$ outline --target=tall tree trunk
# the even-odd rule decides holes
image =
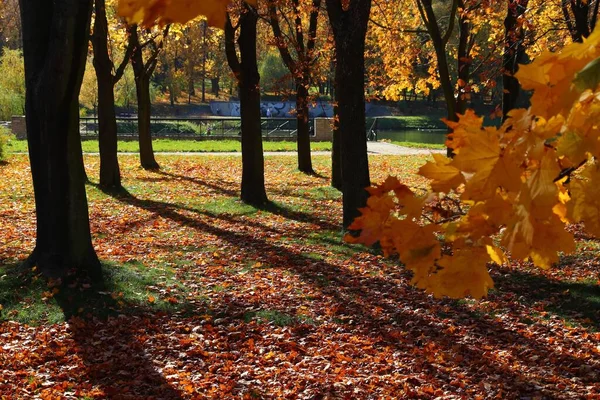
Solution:
[[[115,81],[112,71],[113,63],[109,56],[108,49],[108,28],[105,5],[105,0],[95,0],[95,9],[94,28],[92,38],[94,60],[93,63],[96,73],[98,88],[98,113],[99,135],[100,167],[100,186],[107,188],[121,188],[121,183],[120,171],[117,154],[117,127],[115,109],[114,87]]]
[[[504,21],[505,33],[505,47],[503,57],[503,93],[502,102],[503,120],[506,119],[509,111],[515,108],[520,94],[521,88],[518,80],[515,75],[519,67],[519,63],[525,58],[525,49],[523,43],[524,39],[522,29],[516,25],[520,16],[527,10],[528,0],[511,0],[508,5],[506,17]]]
[[[215,95],[217,98],[219,95],[220,90],[220,86],[219,84],[220,78],[218,77],[214,78],[211,78],[211,87],[213,95]]]
[[[92,245],[85,187],[85,178],[79,131],[79,107],[78,98],[85,67],[92,3],[88,0],[20,0],[22,23],[26,86],[26,114],[29,152],[36,205],[37,232],[35,249],[26,263],[37,266],[48,277],[64,277],[71,271],[87,274],[97,279],[101,277],[101,267]]]
[[[327,0],[327,8],[334,35],[336,53],[335,90],[338,101],[339,123],[339,129],[341,141],[341,153],[343,205],[343,227],[347,228],[360,213],[359,208],[365,207],[368,197],[368,193],[365,189],[370,183],[366,137],[366,123],[364,86],[365,70],[364,61],[365,39],[371,4],[371,0],[351,0],[348,8],[344,11],[341,0]]]
[[[242,140],[242,169],[241,200],[248,204],[259,206],[268,203],[264,182],[264,158],[262,140],[260,104],[260,76],[258,70],[256,54],[256,40],[257,36],[256,29],[258,17],[256,10],[245,4],[245,9],[240,18],[240,34],[238,38],[238,44],[240,52],[240,60],[237,59],[234,43],[234,30],[228,18],[225,30],[226,38],[226,49],[228,62],[237,78],[240,99]]]
[[[341,191],[343,190],[343,185],[341,153],[341,141],[339,127],[339,114],[337,105],[334,105],[333,133],[332,138],[332,167],[331,186]]]
[[[191,104],[191,98],[194,94],[195,96],[194,80],[192,75],[189,75],[188,82],[188,104]]]
[[[201,98],[202,103],[206,103],[206,74],[207,52],[207,48],[206,41],[207,29],[208,25],[206,19],[203,22],[203,47],[202,70],[202,100]]]
[[[455,113],[464,114],[467,108],[469,92],[464,92],[464,87],[468,84],[470,77],[470,71],[471,63],[469,55],[471,47],[472,47],[470,31],[471,29],[469,20],[467,16],[460,14],[459,17],[459,39],[457,59],[457,65],[459,85],[461,90],[456,97],[456,102]],[[460,7],[464,9],[464,4],[459,0]]]
[[[147,73],[147,68],[143,60],[142,49],[140,45],[136,26],[133,26],[129,29],[130,33],[130,39],[134,44],[134,48],[132,58],[132,65],[134,73],[137,97],[138,109],[138,136],[140,151],[140,161],[142,168],[150,170],[160,168],[159,164],[155,161],[150,128],[151,114],[150,83],[150,74]]]
[[[302,172],[309,174],[314,174],[314,171],[312,167],[310,141],[309,117],[308,96],[308,92],[306,84],[300,81],[296,85],[296,100],[297,122],[297,141],[298,163],[298,169]]]
[[[449,19],[449,25],[445,34],[442,36],[435,13],[434,13],[431,0],[418,0],[417,3],[422,19],[426,26],[430,37],[434,46],[438,67],[438,71],[443,94],[447,109],[447,119],[450,121],[457,121],[456,108],[457,104],[454,95],[454,86],[451,78],[446,50],[446,46],[453,30],[459,0],[452,0],[452,10]],[[448,147],[447,152],[448,157],[452,156],[452,149]]]
[[[590,10],[588,1],[574,0],[562,0],[561,6],[567,27],[571,35],[572,40],[575,42],[583,42],[583,39],[588,37],[593,29],[596,16],[592,16],[590,20]],[[596,3],[594,11],[597,15],[598,8]],[[570,6],[570,10],[573,15],[572,19],[569,13],[569,4]]]
[[[142,168],[149,170],[156,169],[160,169],[159,165],[156,161],[154,155],[150,126],[151,120],[151,106],[149,86],[149,78],[143,76],[141,77],[136,77],[136,90],[138,102],[138,134],[140,153],[140,160]]]

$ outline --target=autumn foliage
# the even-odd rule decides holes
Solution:
[[[598,58],[600,54],[600,31],[596,32],[582,43],[571,44],[558,53],[545,53],[529,65],[522,65],[517,76],[525,90],[534,90],[530,108],[513,110],[501,127],[482,127],[483,119],[468,111],[456,122],[446,121],[452,130],[447,143],[456,155],[451,159],[438,155],[421,167],[418,173],[431,181],[427,193],[416,193],[392,176],[382,183],[367,189],[371,196],[366,207],[349,228],[362,231],[359,237],[346,236],[347,241],[369,245],[379,242],[386,255],[397,254],[406,267],[414,273],[412,283],[438,296],[482,298],[493,285],[487,266],[490,262],[501,264],[507,262],[507,252],[513,259],[530,260],[538,267],[548,268],[559,259],[559,253],[569,254],[575,250],[574,236],[566,229],[570,223],[582,223],[589,234],[600,236],[600,172],[596,157],[600,154],[600,129],[597,124],[600,117],[600,98]]]
[[[227,8],[232,1],[228,0],[126,0],[119,0],[119,14],[134,23],[140,22],[145,25],[151,25],[157,22],[162,23],[169,23],[174,22],[181,23],[185,23],[199,15],[205,15],[209,24],[213,26],[223,27],[225,24],[225,16]],[[256,0],[245,0],[251,4],[256,5]]]

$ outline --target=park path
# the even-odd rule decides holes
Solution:
[[[384,142],[375,142],[369,141],[367,144],[367,150],[369,155],[415,155],[437,153],[445,153],[445,150],[417,148],[406,147]],[[216,156],[241,156],[241,152],[156,152],[157,155],[174,155],[197,156],[215,155]],[[263,153],[266,156],[293,156],[298,153],[294,151],[276,151],[278,152],[268,151]],[[312,151],[311,155],[330,155],[331,151]],[[128,153],[120,153],[118,154],[131,155],[137,155],[137,152],[132,152]],[[99,154],[97,153],[85,153],[88,154]]]

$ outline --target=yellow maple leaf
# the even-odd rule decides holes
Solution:
[[[433,294],[437,298],[445,296],[453,298],[462,298],[469,296],[479,299],[487,295],[489,289],[494,286],[486,265],[491,259],[484,248],[476,247],[477,248],[460,249],[456,250],[452,256],[445,255],[437,262],[441,269],[435,273],[431,275],[425,285],[425,289]]]
[[[405,264],[407,268],[415,271],[429,271],[441,254],[441,248],[435,233],[439,228],[435,225],[428,225],[422,226],[410,220],[406,219],[402,220],[394,219],[386,231],[386,236],[388,236],[393,244],[395,252],[399,254],[401,262]]]
[[[450,164],[452,160],[440,154],[433,154],[434,162],[428,162],[419,169],[418,173],[422,176],[431,180],[430,186],[434,192],[441,192],[448,193],[453,190],[456,190],[459,186],[465,182],[464,177],[459,169],[451,165]]]
[[[596,236],[600,236],[600,185],[597,183],[600,182],[600,172],[598,164],[596,163],[587,166],[580,177],[574,178],[570,185],[572,201],[572,215],[574,220],[578,222],[583,222],[586,230],[590,233]]]
[[[201,15],[206,17],[210,25],[223,28],[225,23],[227,8],[232,0],[119,0],[118,11],[119,16],[126,18],[131,23],[139,23],[145,26],[150,26],[156,24],[179,23],[185,23]],[[256,0],[245,0],[249,3],[256,6]]]

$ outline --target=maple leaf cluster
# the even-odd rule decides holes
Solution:
[[[600,172],[597,158],[600,154],[600,64],[600,30],[583,42],[571,44],[558,53],[545,53],[529,65],[522,66],[517,76],[524,90],[533,90],[530,109],[514,109],[500,127],[483,127],[483,120],[469,110],[457,122],[445,121],[452,130],[447,143],[455,155],[450,159],[434,153],[433,158],[419,169],[419,174],[430,180],[430,189],[425,195],[417,195],[397,179],[390,177],[382,184],[368,188],[371,198],[349,229],[360,230],[360,237],[346,236],[346,241],[371,245],[378,241],[386,255],[397,254],[406,267],[414,273],[412,283],[437,296],[482,298],[493,285],[487,266],[488,262],[507,263],[506,251],[513,259],[530,260],[538,267],[548,268],[559,259],[559,253],[569,254],[575,250],[574,237],[566,229],[567,223],[580,222],[591,235],[600,236]]]

